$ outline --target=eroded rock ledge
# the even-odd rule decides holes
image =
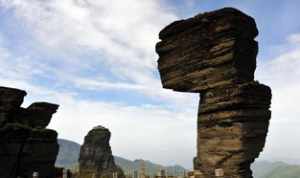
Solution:
[[[254,81],[254,74],[256,67],[256,58],[258,50],[258,43],[254,40],[258,33],[255,21],[253,18],[234,8],[225,8],[219,10],[198,15],[189,19],[177,21],[169,25],[160,32],[159,36],[161,40],[156,46],[156,50],[159,55],[158,66],[163,87],[165,88],[183,92],[193,92],[200,93],[200,100],[198,114],[198,132],[197,155],[194,161],[194,166],[201,178],[212,178],[216,177],[235,178],[252,178],[252,174],[250,168],[251,163],[258,157],[264,146],[271,114],[270,108],[271,100],[271,89],[267,86]]]
[[[52,116],[57,110],[59,106],[58,105],[44,102],[40,102],[34,103],[27,108],[20,107],[27,93],[25,91],[17,89],[4,87],[0,87],[0,146],[0,177],[6,178],[27,177],[32,177],[33,172],[39,172],[40,177],[49,178],[53,178],[55,171],[55,162],[58,151],[57,135],[56,131],[52,130],[46,128],[50,121]]]

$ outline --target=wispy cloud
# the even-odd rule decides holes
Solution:
[[[159,30],[172,21],[177,19],[176,15],[163,8],[158,0],[148,0],[144,1],[134,0],[93,1],[85,0],[44,1],[32,0],[23,1],[17,0],[1,0],[0,4],[2,8],[13,10],[16,17],[26,25],[28,31],[31,32],[38,42],[37,46],[43,45],[52,55],[51,59],[42,59],[41,55],[37,60],[34,51],[29,52],[28,57],[32,60],[26,60],[28,65],[37,70],[40,69],[40,75],[47,78],[52,77],[56,78],[56,85],[70,85],[85,90],[126,90],[140,93],[149,97],[159,99],[171,99],[178,103],[178,99],[190,100],[191,98],[186,95],[180,94],[176,95],[170,91],[162,90],[159,78],[157,77],[156,64],[157,57],[154,50],[155,43],[158,41],[158,34]],[[103,75],[100,71],[110,71]],[[108,76],[113,76],[114,80],[110,80]],[[87,56],[86,51],[92,52]],[[15,65],[18,61],[12,60]],[[83,71],[89,75],[84,75]]]
[[[180,112],[172,111],[152,105],[130,106],[119,103],[110,103],[98,101],[75,100],[73,97],[66,95],[58,95],[56,99],[61,105],[60,109],[53,120],[50,127],[60,130],[60,137],[64,138],[68,138],[76,141],[82,143],[85,134],[92,128],[97,125],[103,125],[109,128],[112,132],[112,138],[111,142],[114,154],[120,155],[131,159],[142,158],[151,160],[165,164],[177,164],[191,165],[191,160],[195,153],[196,149],[191,149],[195,143],[196,117],[197,113],[196,110],[188,110]],[[180,155],[177,154],[180,150]]]
[[[274,111],[274,117],[282,116],[276,119],[277,122],[279,119],[283,122],[288,115],[289,122],[299,120],[294,117],[290,117],[300,114],[297,109],[297,104],[295,103],[300,97],[297,91],[300,89],[300,85],[299,81],[300,77],[300,70],[299,72],[300,64],[300,43],[295,43],[296,39],[291,42],[289,39],[288,41],[285,46],[293,46],[293,48],[289,49],[285,51],[280,55],[274,59],[266,62],[260,63],[258,68],[257,75],[259,80],[271,86],[273,90],[273,99],[272,108]],[[298,35],[293,34],[287,39],[293,38]]]
[[[158,1],[150,1],[126,0],[120,1],[116,0],[112,1],[93,1],[83,0],[45,1],[29,0],[25,1],[15,0],[1,0],[3,7],[13,8],[15,13],[20,19],[25,21],[30,31],[34,33],[41,43],[55,50],[69,52],[68,50],[77,50],[72,53],[81,52],[88,48],[95,49],[101,51],[103,57],[97,59],[114,66],[117,73],[121,71],[123,75],[130,75],[130,71],[128,67],[136,69],[152,69],[156,65],[153,58],[156,58],[153,47],[157,39],[157,35],[160,29],[165,25],[176,18],[175,14],[165,12]],[[126,76],[138,80],[138,76]],[[119,67],[126,68],[127,70],[116,69]],[[89,59],[84,59],[87,64]]]
[[[272,159],[276,160],[289,161],[288,159],[300,159],[298,152],[300,145],[294,141],[300,134],[300,130],[295,128],[300,125],[299,117],[300,113],[298,106],[298,101],[300,101],[300,93],[299,95],[300,85],[299,81],[300,77],[300,51],[299,34],[292,34],[287,38],[287,42],[281,46],[286,49],[283,53],[274,59],[259,64],[257,74],[257,78],[263,83],[267,84],[272,87],[273,98],[272,101],[272,118],[269,131],[267,145],[264,154],[263,159]]]

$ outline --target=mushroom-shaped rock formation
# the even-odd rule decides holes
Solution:
[[[4,87],[0,87],[0,156],[0,177],[7,178],[28,177],[32,177],[33,172],[39,172],[39,175],[44,178],[53,178],[55,173],[55,163],[58,152],[57,134],[56,131],[44,128],[49,124],[53,113],[54,114],[58,108],[59,105],[47,103],[36,103],[27,108],[22,108],[21,105],[26,94],[25,91],[17,89]]]
[[[200,100],[198,114],[198,130],[197,155],[194,161],[194,167],[198,175],[202,178],[212,178],[216,177],[233,178],[252,178],[252,173],[250,169],[251,163],[258,157],[264,146],[271,114],[270,108],[271,100],[271,88],[254,81],[254,74],[256,67],[256,58],[258,50],[258,43],[254,40],[258,33],[255,21],[253,18],[234,8],[225,8],[219,10],[198,15],[189,19],[177,21],[171,24],[161,31],[159,35],[161,40],[156,46],[156,50],[159,55],[158,66],[163,87],[165,88],[183,92],[193,92],[200,93]]]
[[[111,178],[115,175],[118,175],[119,178],[125,178],[123,171],[115,164],[110,145],[109,143],[111,135],[110,131],[106,128],[101,126],[97,126],[88,132],[87,136],[85,136],[84,143],[81,148],[80,152],[79,163],[79,178]]]

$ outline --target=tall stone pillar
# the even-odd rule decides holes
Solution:
[[[169,25],[162,30],[159,35],[161,40],[156,46],[156,50],[159,55],[158,66],[163,87],[169,89],[182,92],[189,92],[200,93],[200,98],[198,114],[198,128],[197,155],[194,161],[194,167],[203,178],[212,178],[216,177],[231,178],[252,178],[252,173],[250,169],[250,164],[258,157],[264,146],[271,114],[270,108],[271,96],[271,88],[253,80],[256,67],[256,58],[258,50],[258,43],[254,40],[258,33],[255,20],[251,17],[238,10],[231,8],[225,8],[219,10],[198,15],[189,19],[177,21]]]

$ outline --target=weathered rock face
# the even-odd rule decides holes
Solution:
[[[230,178],[252,178],[252,174],[250,168],[250,164],[258,157],[264,146],[271,114],[270,108],[271,96],[271,88],[254,81],[254,74],[256,67],[256,57],[258,49],[258,45],[254,38],[258,35],[258,31],[254,19],[235,9],[231,8],[225,8],[219,10],[207,13],[201,14],[189,19],[174,22],[161,31],[159,35],[161,41],[156,45],[156,50],[159,55],[158,66],[162,82],[164,88],[172,89],[176,91],[189,92],[196,92],[200,93],[200,100],[198,114],[198,132],[197,155],[194,161],[194,166],[203,178],[223,177]]]
[[[79,178],[112,178],[114,173],[118,173],[117,174],[119,178],[123,178],[124,176],[123,171],[115,164],[111,149],[109,142],[111,135],[110,131],[108,129],[101,126],[98,126],[91,130],[85,138],[84,143],[81,148],[80,152],[79,163]]]
[[[15,122],[14,117],[14,116],[19,110],[20,106],[23,102],[24,97],[26,96],[26,92],[21,90],[3,87],[0,87],[0,127],[2,127],[5,123],[10,122]]]
[[[39,172],[40,177],[53,178],[55,169],[54,165],[58,151],[57,135],[56,131],[44,128],[49,124],[53,113],[54,114],[58,108],[58,105],[47,103],[36,103],[27,108],[22,108],[21,105],[26,94],[26,91],[10,88],[0,87],[0,164],[0,178],[15,178],[18,176],[26,178],[32,177],[33,172]]]

